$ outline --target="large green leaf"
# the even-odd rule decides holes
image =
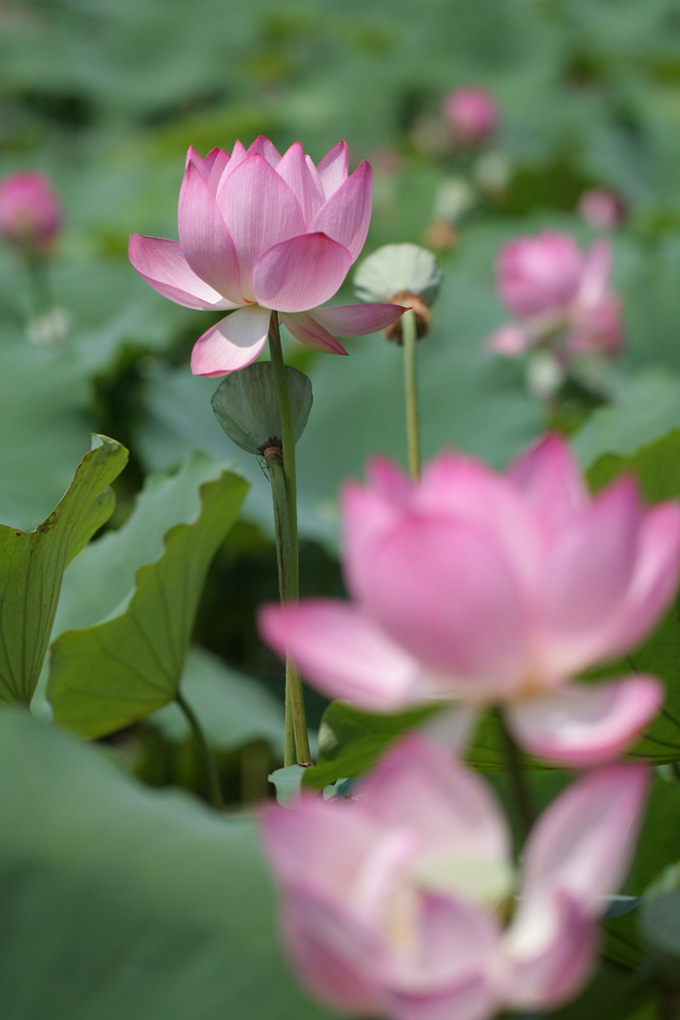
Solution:
[[[599,458],[608,455],[627,457],[633,455],[641,448],[664,436],[670,431],[680,428],[680,381],[661,370],[623,381],[615,391],[615,402],[594,412],[574,438],[574,447],[583,464],[590,469]]]
[[[272,892],[253,821],[243,818],[220,818],[183,794],[154,793],[136,784],[98,750],[75,743],[65,734],[38,723],[17,709],[8,709],[0,719],[0,807],[4,833],[0,849],[0,885],[4,919],[0,931],[0,980],[3,1020],[164,1020],[219,1020],[254,1017],[258,1020],[321,1020],[325,1013],[305,1000],[289,976],[278,949]]]
[[[33,531],[27,532],[0,525],[0,700],[30,702],[37,684],[51,633],[65,567],[113,511],[114,498],[109,486],[127,462],[127,450],[107,437],[95,437],[95,448],[84,456],[66,493],[51,514]]]
[[[64,632],[52,646],[48,696],[57,719],[85,736],[94,737],[109,733],[145,716],[172,700],[177,693],[204,579],[214,555],[237,518],[248,485],[241,476],[220,469],[209,457],[194,455],[176,479],[152,482],[153,499],[147,499],[125,530],[92,550],[91,561],[81,568],[79,581],[85,583],[84,572],[104,561],[110,566],[90,575],[90,585],[81,589],[101,614],[78,629]],[[163,517],[177,518],[182,509],[185,523],[175,523],[164,535],[162,552],[137,570],[132,591],[128,590],[130,566],[139,555],[139,546],[157,543],[163,533]],[[93,615],[83,603],[71,611],[82,619]],[[198,502],[194,483],[198,477],[203,481]],[[160,501],[165,502],[165,510],[155,513]],[[92,594],[94,584],[99,585],[99,597]],[[194,486],[187,493],[187,478]],[[111,603],[118,606],[111,615]]]

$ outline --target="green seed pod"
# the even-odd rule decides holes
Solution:
[[[436,260],[432,253],[416,245],[409,243],[382,246],[360,264],[354,278],[354,287],[358,297],[363,301],[392,301],[396,295],[406,293],[420,297],[425,304],[429,306],[435,301],[441,284],[442,275]]]

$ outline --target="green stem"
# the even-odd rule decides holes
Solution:
[[[417,480],[420,474],[421,457],[420,452],[419,423],[417,377],[417,326],[415,312],[411,309],[407,309],[402,315],[401,324],[404,354],[404,373],[406,408],[407,436],[409,469],[413,480]]]
[[[279,481],[275,483],[271,470],[276,458],[269,463],[277,537],[277,554],[279,561],[280,594],[282,603],[297,601],[299,594],[299,568],[295,449],[295,440],[290,400],[281,345],[277,313],[273,311],[270,322],[269,345],[272,368],[281,424],[282,462],[278,462],[283,478],[283,486]],[[292,729],[295,751],[295,758],[299,764],[308,764],[311,758],[308,739],[302,683],[298,672],[288,655],[286,661],[286,713],[287,719],[285,743],[286,755],[291,754],[292,742],[290,735]]]
[[[30,255],[25,258],[33,307],[35,315],[41,315],[49,311],[53,305],[51,289],[48,274],[47,260],[42,255]]]
[[[264,455],[271,482],[280,595],[282,603],[294,601],[294,565],[291,552],[289,511],[281,449],[272,445],[265,450]],[[304,752],[306,742],[307,751],[303,761],[309,761],[309,752],[306,729],[304,705],[300,678],[293,663],[287,655],[286,660],[284,766],[292,765],[299,761],[298,748]]]
[[[183,712],[192,731],[202,760],[208,781],[211,801],[218,811],[224,811],[224,805],[220,785],[219,776],[215,760],[210,750],[204,733],[200,723],[195,713],[179,690],[174,698]]]
[[[535,820],[535,816],[528,788],[525,779],[525,773],[521,765],[519,749],[513,737],[508,728],[502,711],[498,710],[497,716],[503,739],[507,767],[518,816],[523,843],[525,842]]]

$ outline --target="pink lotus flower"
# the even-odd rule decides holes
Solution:
[[[539,757],[579,768],[615,758],[656,714],[662,701],[661,684],[653,677],[636,675],[617,680],[577,685],[570,681],[577,673],[633,649],[652,628],[676,591],[680,570],[680,506],[670,502],[644,509],[633,478],[623,478],[592,499],[564,439],[550,435],[515,463],[504,477],[456,453],[443,453],[428,464],[419,483],[411,483],[401,469],[382,459],[371,463],[368,484],[348,483],[342,496],[345,576],[354,601],[306,600],[295,606],[266,606],[260,612],[261,634],[281,655],[287,649],[307,679],[329,696],[350,699],[368,710],[391,711],[432,699],[450,699],[475,708],[499,703],[518,742]]]
[[[356,800],[329,800],[305,795],[290,807],[268,806],[262,812],[264,843],[271,865],[283,889],[283,943],[303,981],[319,999],[345,1013],[410,1020],[485,1020],[504,1008],[516,1010],[553,1009],[575,995],[588,979],[596,959],[597,920],[625,875],[634,846],[647,784],[647,771],[643,766],[612,765],[581,778],[547,808],[530,835],[519,874],[515,877],[506,822],[485,782],[456,763],[441,749],[413,736],[400,741],[360,784]]]
[[[160,293],[185,307],[232,312],[200,337],[192,352],[191,370],[197,375],[220,375],[243,368],[256,359],[266,342],[272,310],[301,343],[333,353],[347,354],[335,335],[354,336],[381,330],[404,313],[401,306],[383,304],[317,307],[335,294],[364,245],[371,214],[371,168],[365,161],[349,176],[346,143],[339,143],[316,166],[297,141],[281,156],[270,140],[260,136],[247,150],[237,141],[231,154],[214,148],[204,160],[190,147],[180,194],[178,217],[180,242],[132,234],[128,254],[135,269]]]
[[[9,242],[30,252],[44,253],[48,251],[59,231],[61,220],[60,206],[49,179],[39,172],[23,171],[5,177],[0,183],[0,234]]]
[[[481,145],[496,131],[498,124],[498,109],[493,96],[486,90],[476,87],[463,87],[447,93],[442,105],[443,116],[455,140],[462,146],[471,148]]]
[[[545,232],[535,237],[520,238],[501,249],[497,263],[497,285],[500,296],[517,319],[515,323],[501,328],[486,339],[486,346],[496,353],[514,356],[534,346],[548,345],[566,364],[574,355],[595,352],[611,356],[620,349],[622,330],[620,300],[609,288],[611,269],[611,249],[605,241],[595,242],[587,253],[582,252],[569,235]]]

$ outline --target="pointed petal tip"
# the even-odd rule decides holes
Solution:
[[[657,714],[664,700],[665,688],[654,676],[634,675],[614,681],[585,685],[576,685],[562,692],[533,699],[509,708],[509,721],[516,738],[529,752],[545,760],[571,768],[591,768],[607,765],[624,752]]]

